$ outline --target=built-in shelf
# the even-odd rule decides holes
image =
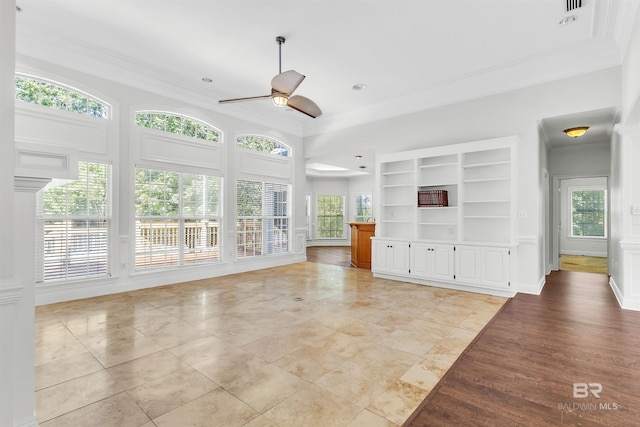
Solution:
[[[400,175],[405,174],[411,174],[415,172],[412,170],[402,170],[404,171],[400,171],[386,172],[382,173],[383,176]]]
[[[405,187],[409,187],[414,185],[412,184],[390,184],[386,185],[383,185],[383,188],[392,188]]]
[[[486,215],[468,216],[466,215],[462,218],[469,219],[509,219],[510,217],[511,216],[505,215]]]
[[[468,204],[479,203],[485,204],[496,203],[508,203],[511,201],[507,199],[503,199],[499,200],[466,200],[462,202]]]
[[[499,243],[510,244],[515,234],[515,178],[514,154],[516,138],[508,137],[499,139],[415,150],[402,153],[392,153],[379,155],[377,167],[377,183],[380,194],[379,205],[380,226],[375,234],[383,238],[415,239],[427,241],[439,240],[457,244],[469,241],[484,241],[489,244]],[[418,206],[418,191],[447,190],[448,206]]]
[[[421,165],[418,167],[421,169],[434,168],[450,166],[456,166],[457,168],[458,162],[450,162],[448,163],[433,164]]]
[[[470,168],[483,167],[492,166],[505,165],[509,165],[511,161],[498,161],[494,162],[490,162],[471,164],[466,164],[462,165],[462,168]]]
[[[463,183],[479,183],[484,182],[505,181],[509,181],[511,177],[495,177],[491,178],[471,179],[467,179],[463,180]]]

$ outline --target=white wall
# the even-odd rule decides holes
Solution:
[[[601,143],[582,145],[577,145],[552,149],[549,154],[549,165],[551,176],[574,177],[596,175],[609,175],[611,168],[611,150],[610,141],[604,141]]]

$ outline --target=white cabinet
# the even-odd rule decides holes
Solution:
[[[441,244],[419,243],[412,242],[410,249],[410,273],[415,276],[428,279],[443,280],[452,280],[454,277],[454,246],[449,244]]]
[[[409,271],[409,242],[372,239],[372,272],[389,273],[408,275]]]
[[[455,254],[455,277],[457,281],[468,284],[494,288],[510,288],[510,249],[499,247],[467,246],[461,245],[456,247]]]

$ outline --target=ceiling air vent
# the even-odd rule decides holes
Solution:
[[[566,12],[569,12],[578,9],[582,7],[582,0],[566,0]]]

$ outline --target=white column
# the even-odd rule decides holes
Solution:
[[[28,427],[38,425],[34,412],[34,323],[35,192],[47,183],[49,179],[37,179],[17,178],[14,183],[15,133],[14,121],[15,111],[14,97],[16,8],[15,0],[0,0],[0,92],[0,287],[0,426]]]
[[[15,140],[14,133],[14,93],[15,57],[15,0],[0,1],[0,73],[0,199],[3,203],[0,207],[0,264],[0,426],[14,426],[14,382],[13,378],[14,358],[14,340],[18,325],[16,316],[20,308],[21,286],[14,277],[13,264],[13,247],[14,185],[13,181]]]
[[[610,283],[622,307],[627,309],[640,310],[640,169],[636,168],[640,160],[640,124],[632,125],[619,125],[615,127],[619,137],[617,154],[619,158],[613,175],[618,178],[616,183],[618,187],[615,202],[619,205],[611,208],[618,208],[618,224],[612,224],[612,234],[616,239],[613,243],[616,256]]]

